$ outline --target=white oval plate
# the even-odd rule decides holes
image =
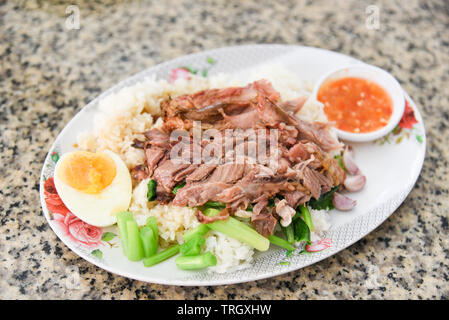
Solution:
[[[122,253],[117,236],[108,243],[104,242],[97,248],[102,251],[102,258],[92,255],[92,249],[75,242],[58,228],[47,208],[44,197],[43,186],[45,179],[53,176],[55,156],[73,150],[78,133],[93,127],[93,115],[96,111],[99,99],[124,87],[132,85],[153,74],[160,78],[167,78],[171,69],[187,65],[199,69],[208,67],[207,58],[212,57],[216,62],[209,71],[209,75],[221,73],[234,73],[266,63],[280,63],[297,74],[300,79],[315,82],[325,73],[340,66],[349,65],[362,62],[348,56],[325,50],[307,47],[280,45],[250,45],[222,48],[185,56],[158,65],[141,72],[121,82],[105,92],[87,105],[69,122],[56,139],[45,160],[40,179],[40,193],[43,212],[51,227],[60,239],[73,251],[86,260],[110,272],[141,281],[164,284],[189,286],[194,285],[216,285],[246,282],[275,276],[299,269],[317,262],[331,256],[359,240],[377,227],[393,213],[409,194],[419,175],[424,161],[426,140],[423,122],[420,114],[411,98],[406,94],[409,106],[413,109],[417,122],[411,129],[398,130],[375,142],[353,144],[357,163],[367,177],[367,184],[362,192],[350,194],[358,203],[355,209],[349,212],[331,211],[332,228],[327,232],[326,237],[332,239],[332,246],[324,251],[308,254],[295,254],[287,259],[284,249],[272,247],[266,252],[256,254],[252,267],[230,273],[218,274],[205,271],[182,271],[177,269],[172,259],[150,268],[145,268],[141,262],[129,262]],[[279,264],[287,260],[290,264]]]

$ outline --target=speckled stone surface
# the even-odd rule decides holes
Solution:
[[[198,1],[106,1],[102,4],[79,2],[80,30],[66,29],[66,7],[76,1],[0,1],[0,298],[25,299],[209,299],[213,298],[234,299],[434,299],[449,298],[449,196],[449,128],[449,5],[447,1],[332,1]],[[212,287],[179,287],[148,284],[113,275],[83,260],[69,250],[49,228],[40,208],[38,188],[38,178],[45,155],[60,130],[86,103],[119,81],[141,70],[177,56],[217,47],[250,43],[281,43],[314,46],[341,52],[382,67],[393,73],[416,102],[424,118],[428,137],[428,146],[424,167],[416,186],[403,204],[387,221],[365,238],[335,256],[301,270],[273,278],[244,284]],[[366,28],[366,7],[373,4],[379,8],[380,25],[378,31]],[[79,269],[79,286],[69,285],[76,273]]]

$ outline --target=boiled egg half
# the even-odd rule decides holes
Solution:
[[[66,206],[72,213],[85,222],[94,226],[102,227],[113,225],[116,221],[115,214],[128,209],[130,203],[132,192],[132,181],[128,168],[118,155],[109,151],[95,153],[83,151],[74,151],[63,155],[58,161],[55,169],[54,180],[56,189],[61,199]]]

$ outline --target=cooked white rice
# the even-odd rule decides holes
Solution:
[[[314,230],[311,234],[311,241],[319,240],[323,236],[325,232],[329,230],[331,226],[330,216],[328,211],[326,210],[317,210],[311,209],[309,208],[314,228]]]
[[[160,103],[170,96],[175,97],[180,95],[194,93],[204,89],[246,85],[252,81],[264,78],[270,81],[275,89],[279,91],[283,100],[295,99],[306,94],[310,95],[311,87],[298,79],[295,74],[277,64],[237,75],[219,75],[208,78],[194,76],[189,80],[179,79],[172,83],[151,77],[133,86],[124,88],[119,91],[104,98],[99,103],[99,111],[94,120],[94,132],[84,132],[78,136],[77,143],[81,149],[92,151],[111,150],[120,156],[130,169],[144,161],[144,151],[131,147],[134,139],[144,139],[142,133],[153,127],[159,127],[163,124],[160,117],[155,123],[153,119],[161,114]],[[155,205],[147,202],[147,179],[134,187],[131,204],[129,210],[134,213],[139,224],[143,225],[149,215],[157,218],[160,237],[164,244],[176,242],[182,243],[182,236],[185,231],[196,226],[198,222],[195,217],[195,209],[168,205]],[[210,269],[216,272],[224,272],[243,268],[248,266],[252,260],[253,249],[242,243],[218,233],[211,232],[206,244],[207,249],[216,255],[218,262],[217,266]],[[312,121],[327,121],[322,104],[310,97],[298,114],[299,117]],[[316,230],[324,230],[327,225],[323,214],[312,210],[312,219],[316,220]]]
[[[253,248],[234,239],[228,237],[218,232],[210,231],[206,240],[206,250],[209,251],[217,257],[217,265],[209,268],[209,271],[221,273],[239,270],[246,268],[250,265],[253,259],[254,250]]]
[[[155,216],[158,222],[159,235],[165,245],[166,244],[175,242],[179,243],[183,243],[182,235],[185,231],[194,227],[199,224],[195,216],[195,209],[187,207],[177,207],[170,204],[164,205],[148,203],[147,198],[147,184],[149,179],[143,180],[134,188],[131,203],[129,209],[135,216],[135,218],[139,226],[144,225],[149,216]]]

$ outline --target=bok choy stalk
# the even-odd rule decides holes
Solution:
[[[268,250],[270,244],[269,240],[261,235],[255,230],[249,226],[242,222],[230,216],[227,220],[218,220],[208,224],[209,228],[222,233],[232,238],[236,239],[253,247],[260,251],[264,251]],[[220,210],[213,208],[207,208],[202,212],[207,216],[212,217],[219,214]]]
[[[176,258],[175,262],[178,268],[184,270],[191,270],[202,269],[207,267],[214,266],[217,264],[217,260],[215,256],[210,252],[206,252],[204,253],[199,255],[191,256],[180,256]]]
[[[196,227],[192,229],[191,229],[184,233],[183,238],[186,242],[197,235],[199,235],[201,236],[207,233],[210,229],[206,224],[201,224]]]
[[[159,263],[170,258],[178,253],[179,253],[180,247],[179,245],[175,245],[170,247],[165,250],[158,253],[150,257],[143,259],[143,263],[145,267],[149,267]]]
[[[158,230],[157,221],[155,217],[152,216],[148,218],[146,222],[146,226],[152,229],[153,233],[154,239],[157,245],[159,242],[159,235]]]
[[[132,220],[128,220],[126,223],[127,228],[128,246],[128,259],[132,261],[140,261],[144,256],[144,248],[143,246],[141,236],[140,238],[139,228],[136,221],[134,219]]]
[[[158,243],[155,238],[153,230],[149,227],[145,226],[140,229],[140,236],[142,241],[144,252],[144,257],[148,257],[152,256],[157,253],[158,245]]]
[[[296,248],[291,244],[287,241],[281,238],[274,235],[269,235],[268,238],[270,242],[285,249],[289,251],[294,251]]]
[[[128,239],[127,222],[130,221],[134,221],[134,218],[132,213],[127,211],[123,211],[116,214],[117,223],[119,231],[119,234],[122,246],[122,249],[125,256],[128,257]]]

